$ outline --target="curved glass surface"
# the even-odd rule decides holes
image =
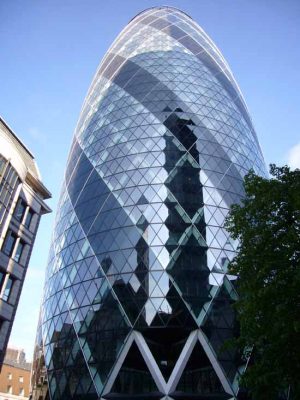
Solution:
[[[231,204],[240,202],[243,196],[243,177],[251,167],[259,174],[266,175],[263,157],[242,95],[223,56],[209,37],[189,16],[174,8],[150,8],[136,16],[121,33],[106,54],[98,69],[84,103],[70,152],[53,234],[38,334],[36,361],[42,355],[46,367],[50,399],[207,399],[223,399],[236,398],[238,391],[237,381],[244,365],[235,349],[224,349],[224,341],[238,334],[238,328],[231,305],[237,297],[234,287],[235,277],[227,274],[227,263],[233,258],[237,245],[222,226]],[[41,376],[37,367],[34,380]]]

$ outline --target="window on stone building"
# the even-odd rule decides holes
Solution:
[[[1,291],[4,281],[6,273],[0,270],[0,291]]]
[[[4,159],[1,155],[0,158],[0,176],[1,176],[5,168],[6,162],[7,162],[6,159]]]
[[[17,246],[16,251],[14,257],[13,257],[16,262],[20,262],[20,261],[25,244],[22,240],[20,240]]]
[[[25,227],[29,229],[31,224],[32,219],[34,214],[34,211],[33,210],[29,208],[29,209],[26,216],[24,226],[25,224]]]
[[[4,291],[2,295],[2,299],[7,302],[9,299],[12,289],[14,281],[14,279],[10,277],[9,277],[7,281],[6,280],[6,285]]]
[[[14,212],[14,216],[17,220],[21,222],[24,216],[25,212],[27,206],[25,202],[22,198],[19,198],[16,206]]]
[[[10,230],[9,230],[6,235],[6,237],[3,246],[3,251],[6,255],[11,256],[13,252],[17,239],[17,235],[13,232]]]

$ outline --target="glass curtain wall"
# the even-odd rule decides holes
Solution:
[[[227,267],[235,253],[237,246],[223,226],[229,207],[243,198],[243,177],[252,168],[259,174],[266,176],[264,161],[243,97],[223,56],[209,37],[188,15],[174,8],[162,7],[148,9],[135,17],[123,30],[106,54],[97,71],[84,103],[70,152],[54,229],[36,345],[34,388],[38,388],[41,372],[45,365],[49,389],[47,396],[51,399],[236,399],[238,395],[238,378],[244,367],[244,362],[234,349],[224,349],[223,342],[239,333],[232,305],[236,298],[235,277],[228,274]]]

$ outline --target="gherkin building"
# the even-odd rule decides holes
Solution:
[[[263,156],[246,106],[239,88],[223,56],[207,34],[185,13],[171,7],[155,7],[138,14],[119,35],[102,60],[85,99],[69,154],[52,240],[37,334],[32,383],[34,399],[68,400],[121,399],[140,400],[241,399],[238,382],[247,362],[234,348],[223,346],[227,340],[238,335],[239,329],[232,306],[237,297],[235,289],[236,277],[229,274],[227,268],[235,253],[238,243],[232,239],[224,228],[224,220],[231,205],[240,202],[244,195],[243,178],[251,168],[258,174],[266,176]]]

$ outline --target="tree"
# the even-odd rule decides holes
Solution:
[[[254,400],[300,399],[300,170],[291,171],[287,166],[281,167],[270,165],[270,173],[273,178],[268,179],[255,175],[253,171],[244,178],[245,198],[240,205],[233,205],[226,222],[226,227],[234,239],[239,239],[239,251],[230,266],[230,272],[239,276],[237,287],[239,298],[236,305],[241,335],[236,344],[241,348],[251,349],[250,361],[241,382],[249,391]]]

